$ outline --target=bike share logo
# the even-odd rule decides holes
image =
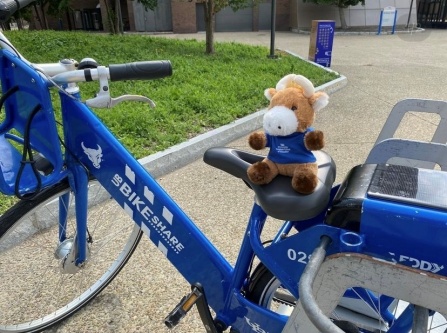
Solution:
[[[418,259],[403,255],[399,255],[391,252],[388,253],[392,256],[391,260],[395,263],[404,263],[414,268],[434,273],[438,273],[440,271],[444,269],[444,266],[436,263]]]
[[[249,318],[245,317],[244,317],[248,325],[251,327],[252,331],[256,332],[257,333],[269,333],[262,329],[258,323],[255,323],[251,322]]]
[[[169,251],[179,254],[185,248],[179,237],[177,237],[174,225],[174,215],[166,206],[162,206],[161,216],[159,216],[152,210],[159,207],[155,195],[147,186],[143,186],[143,191],[137,194],[135,187],[138,180],[134,171],[127,165],[125,165],[124,175],[115,174],[111,180],[112,184],[118,189],[125,198],[123,205],[124,210],[131,218],[135,220],[142,218],[141,227],[142,231],[157,244],[158,249],[167,257]]]
[[[102,153],[102,149],[97,143],[97,149],[89,148],[87,148],[84,144],[84,142],[81,142],[81,146],[82,146],[84,152],[92,163],[94,167],[98,169],[100,168],[100,164],[102,161],[103,154]]]

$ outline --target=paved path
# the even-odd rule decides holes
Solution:
[[[410,97],[447,100],[447,30],[434,30],[415,35],[361,36],[335,36],[332,68],[348,78],[348,85],[342,90],[332,95],[329,106],[317,116],[316,127],[324,131],[327,138],[326,150],[332,155],[338,166],[337,182],[341,180],[351,167],[364,161],[393,105],[399,100]],[[50,332],[117,332],[168,332],[162,321],[165,316],[188,290],[188,286],[152,244],[144,240],[127,266],[110,286],[87,307]],[[234,262],[252,202],[253,194],[242,182],[208,166],[199,160],[158,179],[180,205],[197,223],[230,261]],[[290,51],[305,57],[308,51],[309,36],[292,33],[276,33],[276,47]],[[270,47],[270,32],[251,32],[247,33],[215,33],[216,41],[234,41]],[[411,138],[430,138],[429,132],[434,129],[434,119],[410,114],[411,126],[407,126],[398,133]],[[196,314],[192,313],[173,332],[204,332]],[[183,35],[169,35],[164,37],[205,39],[205,34],[187,34]],[[244,137],[230,144],[243,150],[248,148]],[[274,229],[276,221],[271,221],[268,226]]]

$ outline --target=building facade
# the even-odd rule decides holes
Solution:
[[[381,12],[384,8],[390,6],[396,8],[397,12],[397,25],[406,25],[410,16],[410,24],[417,24],[417,1],[405,0],[365,0],[365,6],[359,5],[350,7],[344,10],[347,25],[351,27],[378,26]],[[304,28],[309,28],[312,20],[316,19],[323,20],[336,20],[336,26],[340,26],[339,11],[337,7],[316,5],[308,2],[306,3],[302,0],[292,1],[291,13],[292,11],[290,26],[291,30],[298,30]]]
[[[120,4],[123,19],[124,31],[151,32],[195,33],[205,30],[203,0],[158,0],[158,7],[153,11],[147,10],[136,0],[121,0]],[[296,31],[309,28],[312,20],[335,20],[338,27],[340,23],[338,7],[325,5],[318,5],[302,0],[274,0],[276,9],[276,31]],[[417,24],[418,14],[417,2],[427,0],[366,0],[365,5],[352,6],[344,10],[347,23],[349,27],[378,26],[381,10],[388,6],[397,8],[397,25]],[[78,0],[72,2],[72,12],[56,18],[46,18],[49,28],[58,29],[108,30],[107,15],[107,9],[104,0]],[[256,5],[235,12],[229,7],[222,10],[216,15],[215,26],[215,31],[258,31],[271,29],[271,18],[272,0],[263,0]],[[446,1],[444,0],[428,0],[433,1]]]

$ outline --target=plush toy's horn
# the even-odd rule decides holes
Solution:
[[[313,96],[315,92],[315,89],[311,81],[303,76],[301,75],[296,75],[294,79],[294,82],[301,86],[303,89],[303,93],[305,97],[309,98]]]
[[[290,83],[291,83],[295,80],[293,79],[297,76],[294,74],[289,74],[285,76],[279,81],[278,82],[276,86],[276,90],[282,90],[288,88],[286,87],[290,87]]]
[[[303,91],[305,97],[309,98],[315,93],[315,89],[311,81],[301,75],[291,74],[285,76],[278,82],[276,86],[276,90],[282,90],[288,87],[295,86],[293,85],[298,85],[302,87]]]

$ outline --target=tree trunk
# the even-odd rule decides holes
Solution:
[[[215,18],[214,11],[214,0],[206,0],[204,3],[205,16],[206,36],[206,53],[209,54],[214,54],[215,50],[214,49],[214,22]]]
[[[348,27],[346,23],[345,13],[344,12],[344,8],[339,6],[339,12],[341,24],[341,28],[343,29],[347,29]]]
[[[115,23],[114,16],[115,16],[110,1],[112,0],[103,0],[104,6],[106,12],[107,18],[107,27],[110,33],[112,34],[116,34],[115,26],[114,21]]]
[[[68,30],[71,31],[73,30],[73,26],[72,25],[70,12],[69,10],[65,10],[66,18],[68,26]]]
[[[116,18],[115,25],[115,30],[117,34],[122,34],[123,32],[122,16],[120,0],[116,0],[115,3],[115,20]]]
[[[43,29],[47,30],[49,29],[48,26],[48,22],[44,8],[42,6],[40,7],[41,11],[43,20],[42,24],[43,22]]]
[[[42,19],[41,19],[38,8],[36,4],[34,4],[33,7],[36,19],[35,20],[31,20],[31,23],[36,22],[34,28],[37,30],[41,30],[43,29]],[[39,29],[38,29],[37,24],[38,22],[39,24]]]
[[[22,30],[24,29],[23,25],[23,21],[20,14],[19,15],[17,19],[16,19],[18,30]]]

